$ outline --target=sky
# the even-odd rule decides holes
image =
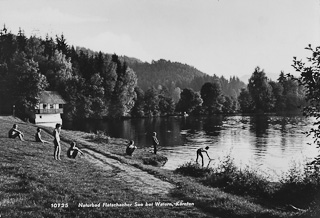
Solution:
[[[63,34],[69,45],[85,47],[95,51],[134,57],[147,62],[162,59],[188,64],[207,74],[227,77],[234,76],[241,78],[248,78],[257,66],[264,70],[267,76],[272,79],[276,79],[282,70],[286,73],[295,73],[292,64],[294,55],[299,59],[305,59],[311,53],[304,49],[307,45],[320,46],[320,0],[0,0],[0,28],[4,25],[13,33],[17,34],[20,27],[24,31],[26,36],[36,35],[44,38],[47,34],[53,37]]]

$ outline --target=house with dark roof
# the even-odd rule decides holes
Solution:
[[[35,108],[35,112],[32,118],[34,119],[36,125],[37,124],[54,123],[58,123],[62,124],[62,121],[61,114],[63,114],[63,105],[67,102],[60,96],[58,92],[54,91],[43,91],[42,93],[41,91],[39,98],[39,102],[36,106]]]

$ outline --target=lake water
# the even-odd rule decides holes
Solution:
[[[169,158],[164,168],[173,170],[183,163],[190,161],[195,161],[196,155],[196,150],[200,147],[210,146],[208,152],[210,156],[214,160],[210,162],[210,166],[216,164],[226,156],[230,154],[238,166],[243,167],[248,165],[253,168],[259,169],[259,172],[268,174],[273,178],[277,178],[294,164],[298,165],[318,155],[318,150],[315,145],[307,145],[313,142],[312,137],[307,137],[304,133],[312,128],[315,119],[298,116],[277,116],[258,115],[254,116],[223,116],[201,117],[177,117],[133,119],[112,121],[92,121],[84,123],[64,123],[64,128],[91,132],[99,130],[103,130],[112,137],[116,137],[130,139],[134,140],[138,148],[149,148],[152,144],[152,132],[157,132],[157,136],[160,142],[161,149],[160,152]],[[208,165],[208,160],[205,156],[205,165]]]

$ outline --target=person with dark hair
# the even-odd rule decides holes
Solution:
[[[37,129],[37,133],[35,135],[35,140],[36,142],[49,143],[48,141],[42,139],[41,134],[42,129],[39,127]]]
[[[211,159],[208,154],[207,150],[209,149],[209,146],[206,146],[205,149],[201,148],[198,149],[196,153],[197,153],[196,163],[197,162],[198,164],[198,160],[199,156],[201,157],[202,161],[202,168],[204,165],[204,159],[202,153],[202,152],[206,153],[210,161]]]
[[[126,154],[132,156],[133,153],[137,147],[135,146],[134,145],[134,141],[132,140],[130,140],[129,144],[126,149]]]
[[[157,152],[157,147],[159,144],[159,142],[156,136],[156,132],[153,132],[153,137],[152,138],[154,150],[154,154],[158,153]]]
[[[59,124],[56,124],[56,127],[53,132],[54,139],[53,143],[54,141],[54,159],[57,160],[61,160],[60,157],[61,150],[60,137],[61,128],[61,124],[57,123]]]
[[[74,159],[76,158],[78,154],[84,155],[82,151],[78,148],[77,149],[76,144],[75,142],[71,142],[70,145],[72,146],[68,149],[67,154],[67,156],[70,158]]]
[[[18,138],[22,141],[26,141],[23,139],[24,135],[21,131],[18,130],[18,125],[16,124],[14,124],[12,128],[9,130],[8,135],[9,138],[13,138],[20,137]]]

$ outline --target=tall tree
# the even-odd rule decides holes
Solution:
[[[145,115],[150,116],[155,116],[159,115],[159,95],[158,90],[153,87],[150,87],[145,93]]]
[[[110,115],[113,117],[129,116],[130,112],[134,105],[135,93],[134,88],[136,87],[137,83],[137,78],[135,72],[127,66],[126,62],[122,64],[120,60],[118,59],[117,55],[113,55],[112,60],[116,65],[116,68],[117,78],[113,92],[111,96],[111,102]]]
[[[221,98],[222,94],[221,85],[217,82],[206,82],[202,87],[200,93],[203,100],[203,105],[206,109],[209,114],[210,114],[222,111],[221,110],[222,105],[221,104]]]
[[[61,51],[62,53],[68,57],[69,57],[69,45],[68,45],[66,40],[63,34],[61,34],[60,38],[57,34],[56,37],[56,44],[58,51]]]
[[[136,95],[134,107],[132,109],[132,113],[131,111],[132,116],[137,117],[143,117],[145,115],[144,110],[145,104],[144,97],[144,93],[142,89],[138,87],[135,87],[135,91]]]
[[[10,83],[11,87],[12,99],[14,99],[18,109],[20,109],[20,112],[23,113],[25,108],[26,109],[32,110],[38,102],[38,98],[41,91],[45,90],[48,85],[47,81],[45,76],[39,73],[38,64],[31,59],[27,59],[25,53],[19,53],[14,56],[12,63],[12,68],[13,73],[11,74]]]
[[[176,107],[176,111],[180,112],[184,112],[191,113],[197,108],[195,107],[201,106],[203,102],[199,93],[198,92],[194,92],[192,89],[186,88],[187,89],[183,89],[180,96],[181,96],[179,101]]]
[[[307,64],[301,60],[297,60],[295,56],[293,62],[293,66],[296,71],[300,73],[300,77],[297,80],[301,86],[305,88],[306,99],[309,105],[305,106],[303,109],[304,115],[308,117],[315,117],[316,121],[313,123],[319,127],[317,128],[313,128],[308,132],[314,137],[314,141],[319,147],[320,135],[320,121],[319,123],[320,115],[320,45],[314,49],[310,44],[305,48],[311,52],[311,56],[307,58]],[[313,169],[318,170],[319,168],[320,160],[320,156],[319,156],[310,164],[316,168]],[[290,78],[295,79],[291,75]]]
[[[250,113],[254,111],[255,107],[254,103],[250,94],[248,90],[244,88],[241,91],[239,97],[238,95],[238,100],[241,112],[244,113]]]
[[[268,112],[272,110],[274,106],[275,101],[272,94],[272,88],[268,82],[268,80],[265,74],[264,70],[261,70],[260,67],[256,67],[252,75],[249,80],[248,89],[255,105],[255,110],[257,111],[261,111]]]

